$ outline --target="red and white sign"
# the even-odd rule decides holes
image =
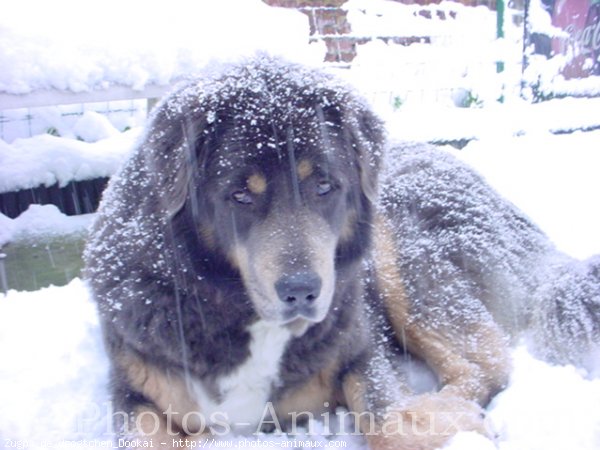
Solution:
[[[565,37],[554,37],[552,47],[555,54],[562,54],[568,57],[569,61],[562,73],[565,78],[580,78],[592,75],[600,75],[600,0],[556,0],[553,7],[552,16],[552,24],[566,32]]]

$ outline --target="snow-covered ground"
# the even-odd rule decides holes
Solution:
[[[600,253],[600,176],[600,131],[556,135],[552,132],[600,127],[599,99],[565,99],[534,105],[518,100],[510,88],[519,69],[509,65],[503,75],[495,74],[495,59],[510,61],[520,54],[519,29],[507,30],[507,40],[494,42],[494,14],[484,8],[467,8],[446,1],[438,8],[456,13],[457,21],[427,20],[413,14],[416,9],[381,0],[350,0],[346,5],[357,36],[399,27],[413,34],[420,32],[434,35],[435,46],[394,47],[375,41],[360,48],[355,68],[341,73],[371,100],[379,113],[385,118],[392,142],[405,139],[435,141],[472,139],[462,151],[448,149],[479,171],[502,194],[528,214],[564,252],[581,259]],[[317,62],[324,52],[321,45],[308,45],[308,24],[305,16],[292,10],[269,8],[259,0],[175,0],[166,8],[155,2],[106,0],[102,2],[12,0],[0,15],[0,92],[26,93],[42,89],[92,90],[119,83],[139,90],[148,84],[168,84],[180,76],[193,72],[215,56],[229,57],[263,48],[306,62]],[[0,294],[0,448],[97,448],[110,443],[110,405],[107,393],[107,361],[103,351],[96,313],[83,282],[77,278],[66,286]],[[600,381],[572,367],[552,366],[531,357],[523,346],[514,350],[514,367],[510,386],[494,400],[487,410],[499,434],[497,445],[501,450],[598,450],[600,446]],[[139,128],[120,134],[98,115],[88,114],[69,127],[60,127],[62,138],[46,135],[0,143],[0,192],[112,174],[140,133]],[[88,225],[90,217],[65,218],[52,206],[36,206],[14,220],[0,215],[0,245],[25,235],[74,232]],[[495,444],[478,435],[463,432],[446,447],[453,450],[492,450]],[[267,448],[291,446],[292,437],[262,436],[263,444],[237,437],[226,440],[233,447]],[[483,108],[455,108],[457,87],[477,96]],[[337,448],[365,448],[360,436],[339,436],[331,439]],[[327,444],[326,431],[317,426],[317,435],[299,437]],[[493,102],[501,93],[506,97],[504,105]],[[260,17],[261,26],[247,17]],[[61,17],[69,20],[57,27]]]
[[[106,387],[107,375],[107,361],[103,351],[94,304],[89,301],[84,284],[78,279],[63,288],[52,287],[33,292],[12,292],[0,300],[0,388],[0,448],[57,449],[90,449],[108,445],[111,439],[111,410]],[[523,347],[514,350],[514,368],[509,388],[496,397],[488,409],[490,417],[499,434],[497,444],[501,450],[598,450],[600,441],[600,379],[588,379],[573,367],[554,367],[532,358]],[[445,448],[453,450],[490,450],[495,448],[492,442],[476,434],[461,433]],[[355,436],[332,437],[337,448],[364,449],[362,438]],[[273,448],[274,443],[280,443],[292,437],[261,436],[262,445],[255,439],[251,448]],[[244,441],[250,446],[251,437],[228,437],[221,440],[232,448],[239,448]],[[323,428],[316,425],[317,434],[298,437],[316,442],[327,442]]]

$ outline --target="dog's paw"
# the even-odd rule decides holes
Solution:
[[[401,409],[394,409],[388,412],[383,423],[378,432],[368,437],[371,450],[390,450],[394,449],[413,450],[433,450],[441,447],[458,432],[465,431],[475,431],[491,439],[494,437],[493,429],[486,419],[485,411],[476,403],[457,397],[443,393],[438,393],[417,396]]]

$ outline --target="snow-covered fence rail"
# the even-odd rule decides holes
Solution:
[[[135,89],[125,86],[112,86],[106,89],[89,91],[75,92],[57,89],[51,90],[35,91],[25,94],[15,94],[0,92],[0,110],[12,109],[73,104],[77,104],[125,100],[154,98],[161,97],[171,86],[165,86],[149,85],[141,89]]]
[[[102,192],[108,180],[132,144],[135,132],[123,133],[126,129],[139,127],[145,120],[150,102],[168,90],[169,86],[151,86],[143,90],[137,90],[121,87],[97,91],[74,93],[60,90],[37,92],[22,95],[0,94],[0,180],[0,213],[14,219],[32,204],[53,204],[62,212],[68,215],[78,215],[95,211]]]
[[[34,91],[26,94],[13,94],[0,91],[0,139],[9,142],[16,138],[33,136],[37,134],[49,132],[60,134],[60,123],[66,116],[72,116],[72,122],[89,110],[100,112],[112,120],[116,116],[125,116],[113,120],[118,128],[127,128],[132,126],[131,120],[126,117],[138,116],[137,121],[143,118],[152,105],[155,99],[159,98],[170,89],[171,85],[151,85],[141,89],[134,89],[124,86],[115,86],[102,90],[78,92],[57,89],[53,90]]]

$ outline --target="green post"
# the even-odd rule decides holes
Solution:
[[[499,39],[504,38],[504,22],[505,8],[505,4],[504,0],[497,0],[496,4],[497,14],[497,38]],[[500,73],[504,71],[504,61],[497,61],[496,66],[497,64],[497,72]]]
[[[496,0],[497,16],[497,39],[504,38],[504,25],[505,5],[504,0]],[[503,73],[505,68],[504,61],[496,61],[496,70],[498,74]],[[502,92],[500,96],[497,100],[501,103],[504,103],[504,93],[505,87],[503,82],[502,88]]]

